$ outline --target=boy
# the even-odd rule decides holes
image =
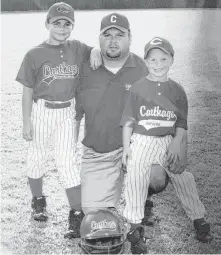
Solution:
[[[23,138],[29,142],[29,146],[27,160],[27,170],[28,180],[33,198],[32,201],[32,216],[34,220],[43,222],[47,221],[48,217],[46,210],[46,199],[43,195],[42,187],[44,171],[41,167],[46,155],[47,143],[53,133],[55,136],[55,161],[61,180],[65,187],[67,196],[71,209],[69,213],[69,230],[64,238],[75,238],[79,237],[80,222],[83,217],[83,212],[81,211],[80,180],[79,172],[75,165],[74,144],[74,100],[76,87],[79,81],[79,69],[83,61],[89,59],[92,48],[87,46],[76,40],[71,41],[67,40],[73,30],[75,21],[73,8],[69,5],[63,2],[59,2],[52,5],[49,9],[45,25],[49,32],[49,38],[44,42],[28,51],[24,58],[17,76],[15,79],[23,85],[22,107],[23,115]],[[93,55],[91,63],[95,63],[95,67],[101,65],[100,50],[93,50]]]
[[[131,231],[142,228],[141,223],[144,216],[144,204],[147,197],[150,173],[150,169],[159,165],[165,169],[169,176],[179,198],[180,198],[186,212],[193,222],[196,233],[196,237],[199,241],[206,242],[211,241],[210,230],[210,225],[204,219],[205,210],[203,205],[199,199],[193,175],[185,170],[187,163],[187,126],[188,104],[186,95],[181,85],[168,78],[168,72],[174,60],[174,50],[171,44],[166,40],[162,38],[156,37],[146,44],[144,58],[149,71],[149,75],[136,82],[131,88],[130,95],[126,103],[121,122],[123,129],[123,156],[122,161],[123,165],[127,165],[127,175],[125,187],[125,197],[126,205],[123,213],[126,218],[131,221]]]

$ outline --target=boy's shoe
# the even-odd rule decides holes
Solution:
[[[144,236],[144,230],[143,226],[140,226],[128,232],[127,237],[128,240],[131,244],[131,253],[134,254],[143,254],[147,253],[147,249],[146,240]]]
[[[46,210],[46,200],[45,196],[40,196],[42,197],[33,197],[31,206],[33,210],[32,213],[32,218],[37,221],[44,222],[46,222],[48,220],[48,216]]]
[[[153,206],[153,202],[150,200],[146,200],[144,212],[144,217],[142,221],[142,225],[147,226],[153,226],[157,220],[157,219],[154,215],[152,211]]]
[[[203,219],[205,218],[200,218],[202,219],[197,219],[193,221],[193,224],[196,231],[196,239],[201,242],[206,243],[212,240],[212,237],[210,233],[210,224]]]
[[[145,205],[145,207],[152,208],[153,208],[154,204],[153,205],[153,201],[149,200],[150,199],[147,199]]]
[[[83,211],[79,211],[72,209],[69,213],[69,219],[68,217],[69,226],[68,231],[64,236],[64,238],[69,239],[76,238],[80,238],[80,227],[83,217],[84,219],[84,215]]]

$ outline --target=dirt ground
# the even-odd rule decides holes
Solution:
[[[151,237],[149,241],[149,253],[158,254],[216,254],[221,253],[221,200],[220,196],[221,172],[221,163],[220,159],[221,143],[220,129],[221,121],[221,43],[221,10],[157,10],[137,11],[118,11],[127,15],[130,21],[133,39],[131,50],[135,53],[142,56],[145,42],[156,35],[167,37],[173,43],[175,50],[175,61],[170,74],[171,78],[182,84],[186,91],[189,101],[189,164],[187,169],[194,174],[201,199],[207,211],[206,218],[211,224],[211,232],[215,239],[209,244],[202,244],[195,240],[193,227],[191,222],[187,217],[178,200],[170,183],[166,190],[153,198],[155,214],[160,218],[160,222],[153,228],[146,229],[147,234]],[[68,254],[79,253],[78,240],[64,240],[63,235],[67,228],[68,204],[54,164],[53,153],[53,142],[51,142],[49,153],[44,166],[48,171],[44,180],[44,192],[47,197],[48,204],[49,220],[46,225],[40,225],[30,221],[31,205],[30,207],[31,196],[27,182],[25,165],[27,150],[27,143],[22,139],[21,98],[22,87],[14,81],[17,71],[24,55],[31,47],[40,43],[46,38],[47,32],[44,26],[45,13],[32,13],[26,14],[2,14],[2,59],[1,106],[1,241],[2,250],[0,254]],[[101,18],[111,11],[97,12],[76,12],[76,27],[73,33],[73,37],[93,46],[97,44]],[[79,141],[78,148],[78,164],[80,164],[81,146]],[[85,22],[90,19],[92,23]]]

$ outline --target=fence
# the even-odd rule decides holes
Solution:
[[[74,9],[81,10],[106,9],[136,9],[140,8],[144,9],[159,8],[194,8],[199,7],[212,8],[221,7],[221,0],[62,0],[71,5]],[[46,10],[54,3],[60,0],[52,0],[1,0],[1,11],[23,11]]]

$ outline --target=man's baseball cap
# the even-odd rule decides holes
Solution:
[[[100,33],[101,34],[107,30],[108,29],[112,28],[116,28],[122,31],[122,32],[126,32],[130,31],[130,27],[129,22],[126,16],[122,15],[118,13],[113,13],[104,17],[101,22]]]
[[[47,16],[47,21],[53,22],[59,20],[59,19],[63,19],[67,20],[73,24],[74,24],[74,9],[69,5],[63,2],[59,2],[54,4],[49,8]]]
[[[172,56],[173,58],[174,54],[174,50],[173,47],[169,41],[163,38],[159,37],[155,37],[145,45],[144,54],[144,59],[146,58],[150,50],[153,49],[157,48],[162,50],[163,51],[167,54],[173,55]]]

